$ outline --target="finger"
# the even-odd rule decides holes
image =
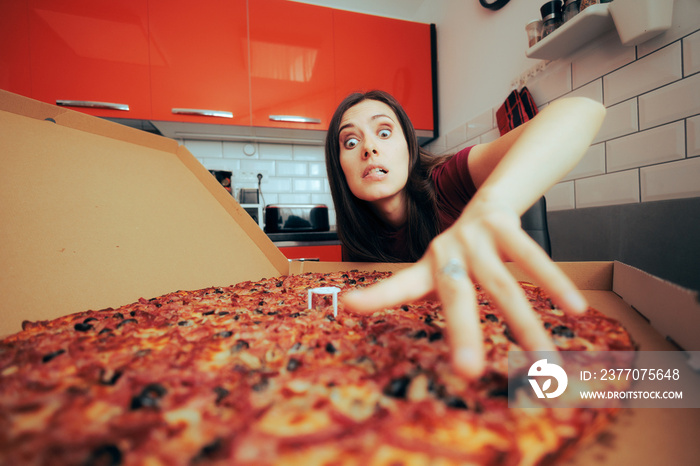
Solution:
[[[568,276],[562,272],[539,245],[521,230],[515,232],[511,231],[499,230],[497,234],[499,242],[505,253],[549,292],[555,302],[561,306],[564,311],[575,314],[585,312],[588,307],[586,300]]]
[[[530,305],[522,288],[509,272],[503,263],[493,258],[490,254],[479,253],[475,256],[473,264],[478,280],[503,312],[510,330],[520,346],[529,351],[556,351],[556,347],[548,333],[544,330],[542,322],[538,318]]]
[[[465,269],[461,262],[454,260],[446,260],[437,253],[435,260],[435,278],[437,291],[443,306],[443,312],[448,323],[447,330],[451,347],[453,364],[456,370],[468,378],[475,378],[482,374],[485,365],[484,358],[483,338],[476,306],[474,285],[469,279]]]
[[[414,301],[427,295],[433,289],[433,280],[430,265],[424,261],[419,261],[415,265],[397,272],[391,277],[367,288],[352,290],[342,295],[340,299],[347,310],[361,314],[370,314],[379,310]]]

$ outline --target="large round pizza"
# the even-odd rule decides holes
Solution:
[[[548,464],[570,453],[582,439],[604,426],[615,409],[577,409],[564,416],[556,409],[510,409],[508,405],[508,352],[519,348],[499,310],[477,285],[477,291],[487,354],[487,369],[481,379],[471,381],[455,375],[450,364],[446,324],[438,301],[421,301],[363,316],[333,310],[332,295],[322,295],[309,306],[309,289],[337,287],[341,292],[382,280],[390,273],[352,271],[295,275],[191,291],[179,291],[112,309],[77,313],[49,321],[25,322],[22,331],[0,342],[0,465],[119,465],[238,464],[363,465]],[[592,309],[577,317],[566,315],[536,286],[522,282],[523,289],[560,350],[634,350],[633,340],[619,323]]]

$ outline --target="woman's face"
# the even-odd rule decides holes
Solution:
[[[403,191],[407,183],[409,159],[407,142],[399,121],[391,107],[382,102],[367,99],[347,110],[341,120],[339,133],[340,153],[340,163],[350,189],[357,198],[377,205],[389,202],[403,203]]]

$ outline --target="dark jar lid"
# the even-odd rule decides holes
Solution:
[[[544,20],[555,18],[561,19],[562,11],[562,0],[554,0],[543,4],[540,8],[541,15]]]

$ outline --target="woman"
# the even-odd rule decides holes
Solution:
[[[484,355],[473,284],[478,281],[503,310],[516,339],[525,350],[555,351],[554,344],[535,316],[517,282],[504,266],[505,259],[514,261],[546,288],[561,308],[572,313],[581,313],[588,307],[581,294],[545,253],[520,227],[520,216],[553,185],[573,168],[586,151],[603,121],[605,110],[601,104],[585,98],[562,99],[550,104],[533,119],[492,142],[473,146],[452,156],[434,157],[419,148],[413,127],[405,112],[394,98],[380,90],[363,94],[351,94],[340,104],[330,123],[326,143],[326,165],[337,216],[338,230],[346,259],[365,261],[418,261],[380,284],[344,295],[345,308],[362,314],[420,299],[436,291],[442,302],[447,321],[454,367],[467,377],[477,377],[484,369]]]

